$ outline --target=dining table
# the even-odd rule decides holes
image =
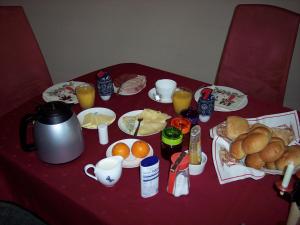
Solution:
[[[178,86],[188,87],[194,92],[200,88],[211,84],[201,81],[201,72],[199,68],[199,79],[193,79],[185,75],[181,75],[148,66],[135,63],[122,63],[94,71],[72,80],[96,84],[97,74],[100,70],[108,72],[113,79],[123,74],[137,74],[144,75],[147,81],[146,86],[142,91],[136,94],[127,96],[114,94],[108,101],[104,101],[96,94],[95,107],[101,107],[110,109],[116,113],[116,119],[108,128],[108,144],[104,145],[99,144],[98,130],[83,128],[84,150],[80,156],[70,162],[59,164],[52,164],[41,161],[38,157],[36,151],[28,152],[23,151],[20,145],[19,136],[20,121],[26,114],[35,112],[38,105],[43,104],[44,100],[40,94],[0,118],[1,125],[0,144],[0,199],[15,202],[40,216],[50,225],[84,224],[127,225],[181,225],[185,224],[206,225],[255,225],[259,224],[270,225],[285,224],[289,213],[290,202],[280,196],[275,186],[275,182],[282,179],[282,175],[267,175],[260,179],[256,180],[248,178],[220,185],[215,169],[212,156],[212,139],[210,135],[210,129],[223,122],[230,115],[252,118],[264,115],[291,111],[291,109],[259,100],[259,93],[255,96],[248,96],[248,104],[240,110],[228,112],[214,111],[209,121],[205,122],[199,122],[201,129],[201,143],[202,151],[207,155],[208,161],[202,174],[189,177],[190,186],[188,195],[177,197],[167,192],[168,178],[171,163],[161,157],[161,133],[136,137],[152,145],[153,153],[159,160],[159,182],[158,193],[152,197],[146,198],[141,197],[140,169],[138,166],[133,168],[123,168],[120,180],[112,187],[106,187],[95,180],[88,177],[84,172],[85,164],[95,164],[106,156],[106,151],[110,145],[116,141],[134,137],[119,129],[117,120],[125,113],[136,110],[142,110],[148,108],[162,112],[174,117],[178,116],[174,111],[172,103],[161,103],[152,99],[148,96],[148,91],[155,87],[155,82],[159,79],[171,79],[176,81]],[[71,110],[78,115],[82,110],[78,104],[73,104]],[[197,108],[197,103],[193,98],[191,106]]]

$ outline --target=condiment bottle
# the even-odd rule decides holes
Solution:
[[[194,125],[191,130],[190,135],[189,153],[189,158],[190,164],[195,165],[200,165],[202,160],[201,155],[202,157],[201,148],[201,127],[198,125]]]
[[[98,93],[100,98],[105,101],[109,100],[114,92],[113,83],[112,79],[108,72],[100,71],[97,74],[97,87]]]
[[[161,154],[163,158],[167,160],[171,160],[172,153],[173,154],[177,152],[181,152],[182,148],[182,143],[183,137],[182,132],[178,129],[174,127],[167,127],[163,129],[161,139]]]
[[[199,120],[202,122],[207,122],[210,118],[214,110],[215,96],[212,94],[213,90],[209,88],[204,88],[201,92],[201,94],[198,100],[198,106]]]
[[[176,153],[172,155],[171,159],[172,163],[169,174],[168,186],[167,187],[167,192],[174,195],[176,197],[178,197],[184,195],[188,195],[189,193],[190,182],[189,181],[189,160],[188,156],[186,152],[182,152],[180,153]]]
[[[187,150],[189,146],[190,133],[191,125],[191,121],[188,119],[181,117],[176,117],[171,120],[171,126],[178,128],[182,132],[183,136],[183,139],[182,144],[183,150]]]

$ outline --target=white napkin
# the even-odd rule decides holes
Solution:
[[[235,161],[228,158],[230,142],[219,136],[218,137],[217,129],[218,125],[210,130],[210,136],[213,138],[212,149],[213,160],[215,168],[220,184],[224,184],[230,182],[247,178],[252,178],[256,180],[264,177],[266,173],[271,174],[282,174],[282,172],[277,170],[269,170],[265,169],[261,170],[257,170],[252,168],[246,167],[243,161]],[[259,123],[264,124],[270,127],[280,127],[287,126],[292,128],[295,135],[295,139],[290,145],[299,143],[300,137],[300,131],[299,120],[298,116],[297,111],[292,111],[288,112],[262,116],[260,117],[247,119],[250,124]]]

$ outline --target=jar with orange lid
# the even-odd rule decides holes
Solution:
[[[175,127],[181,131],[183,135],[183,139],[182,144],[183,150],[187,150],[189,147],[189,143],[190,135],[189,135],[191,127],[191,121],[189,119],[181,117],[176,117],[171,120],[171,126]]]

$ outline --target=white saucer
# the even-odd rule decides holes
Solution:
[[[149,98],[153,100],[154,101],[161,103],[172,103],[172,99],[164,99],[156,100],[155,97],[156,93],[156,89],[155,88],[151,88],[153,89],[149,90],[148,94]]]

